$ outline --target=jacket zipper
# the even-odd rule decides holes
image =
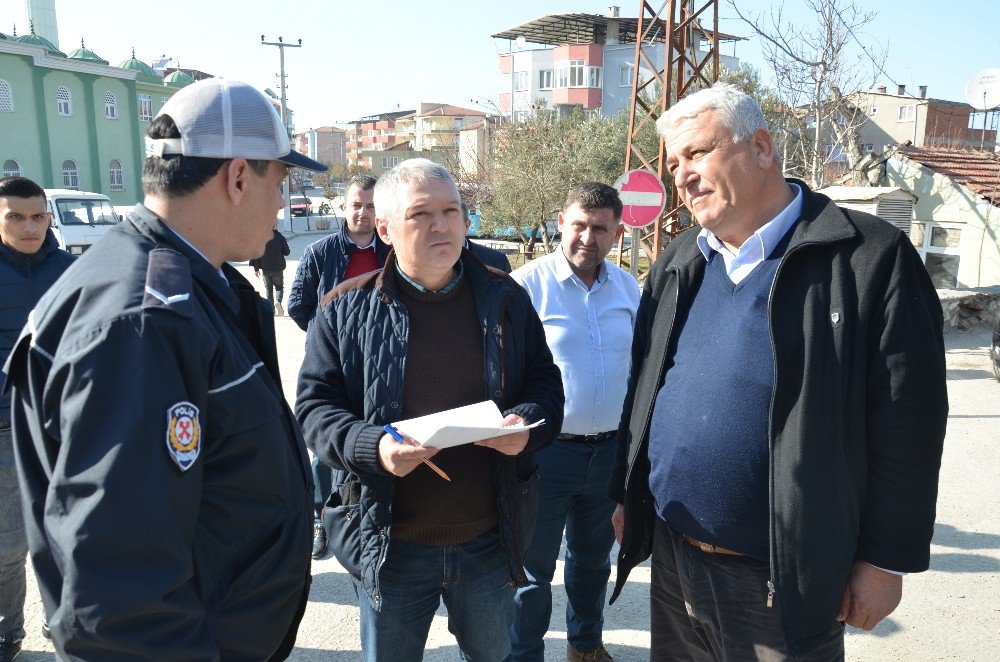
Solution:
[[[675,276],[674,310],[667,331],[667,345],[660,363],[657,374],[662,376],[668,353],[679,303],[680,285],[680,271],[675,267],[669,270]],[[643,433],[641,439],[645,438],[648,433],[651,416],[655,405],[655,396],[651,400],[646,412]],[[630,527],[625,523],[621,548],[623,554],[631,542]],[[625,482],[626,490],[630,481],[632,472],[636,463],[637,456],[630,461],[626,472]]]
[[[778,383],[778,371],[776,347],[773,328],[773,309],[774,291],[781,273],[789,258],[800,249],[817,242],[805,242],[787,249],[776,270],[768,296],[768,310],[769,336],[772,352],[773,385],[768,417],[768,474],[769,518],[769,578],[767,582],[768,592],[766,602],[766,607],[771,609],[776,591],[775,519],[774,514],[774,458],[773,435],[773,412]]]

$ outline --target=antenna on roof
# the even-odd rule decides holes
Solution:
[[[980,151],[984,150],[987,121],[991,111],[995,110],[1000,104],[1000,68],[986,68],[974,74],[966,86],[965,95],[967,101],[974,109],[983,111],[983,126],[981,134],[981,142]]]

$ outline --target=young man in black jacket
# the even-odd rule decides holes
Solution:
[[[262,256],[249,261],[249,266],[254,269],[255,276],[260,276],[262,271],[268,304],[272,304],[275,314],[280,316],[284,314],[282,307],[284,284],[283,274],[286,264],[285,256],[289,255],[290,251],[287,241],[275,226],[273,230],[273,237],[267,244]]]
[[[56,238],[49,229],[50,217],[44,190],[34,182],[24,177],[7,177],[0,180],[0,366],[5,363],[21,330],[39,299],[73,262],[74,256],[58,248]],[[7,662],[17,656],[24,635],[23,614],[26,586],[25,566],[27,543],[11,435],[10,400],[3,396],[0,400],[0,662]]]
[[[652,660],[781,659],[804,655],[813,660],[842,660],[844,623],[869,630],[894,610],[901,598],[903,573],[927,570],[947,409],[941,304],[910,238],[880,218],[841,209],[800,181],[784,179],[771,135],[757,103],[732,85],[718,84],[676,103],[656,124],[666,144],[666,161],[680,197],[700,224],[672,241],[649,273],[638,312],[632,349],[632,367],[619,434],[619,451],[609,493],[619,504],[612,521],[621,545],[615,598],[632,568],[652,553],[651,606]]]

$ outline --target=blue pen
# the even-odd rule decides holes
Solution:
[[[390,435],[397,443],[406,443],[404,438],[394,426],[390,424],[387,424],[383,426],[384,431]],[[424,457],[419,459],[444,479],[450,481],[450,477],[434,463]]]

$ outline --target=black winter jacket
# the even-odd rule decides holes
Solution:
[[[264,271],[284,271],[286,264],[285,256],[290,255],[290,249],[285,238],[278,230],[274,230],[272,239],[266,243],[264,254],[258,258],[252,259],[248,262],[250,267]]]
[[[335,468],[335,485],[323,519],[331,517],[331,547],[343,565],[356,576],[375,608],[379,608],[378,574],[391,536],[391,505],[395,478],[381,466],[376,446],[384,433],[382,426],[402,419],[403,381],[409,322],[406,308],[399,302],[395,285],[395,260],[391,252],[383,270],[347,281],[332,292],[311,325],[307,340],[307,353],[299,376],[296,412],[310,449],[325,463]],[[461,259],[474,294],[483,335],[485,366],[484,378],[484,399],[492,399],[504,414],[516,413],[530,423],[545,418],[546,424],[532,430],[526,448],[515,457],[495,453],[494,473],[500,508],[500,536],[506,551],[512,585],[524,585],[527,580],[522,567],[522,555],[532,531],[537,507],[537,479],[535,452],[552,443],[561,428],[564,398],[560,372],[553,362],[540,321],[526,293],[509,276],[488,268],[464,250]]]
[[[803,210],[771,289],[769,310],[775,377],[770,416],[770,574],[787,644],[792,654],[804,654],[820,642],[832,624],[853,562],[858,558],[885,569],[915,573],[928,568],[940,462],[948,410],[940,303],[922,262],[907,237],[889,223],[863,213],[843,210],[797,181],[804,194]],[[654,509],[649,489],[648,434],[653,405],[666,373],[675,320],[690,304],[694,287],[703,275],[706,261],[696,245],[697,227],[670,242],[646,280],[635,327],[631,372],[619,433],[620,444],[608,494],[625,507],[625,526],[612,602],[618,595],[631,569],[650,555]]]
[[[57,240],[49,229],[40,249],[32,255],[23,254],[0,242],[0,366],[5,364],[8,356],[31,311],[41,297],[71,264],[76,257],[58,248]],[[4,396],[0,401],[0,419],[10,419],[10,400]]]
[[[301,329],[307,330],[318,309],[321,299],[342,281],[352,254],[357,246],[346,237],[346,224],[342,224],[339,231],[307,246],[300,261],[288,296],[287,313]],[[383,266],[390,249],[376,235],[374,240],[377,264]]]
[[[88,250],[39,302],[9,361],[10,379],[14,386],[13,430],[22,495],[27,512],[26,533],[59,660],[263,660],[288,656],[308,597],[312,489],[303,439],[281,391],[272,315],[251,284],[229,265],[222,267],[228,281],[141,204]]]

